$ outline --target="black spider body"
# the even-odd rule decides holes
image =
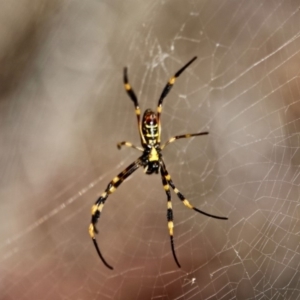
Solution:
[[[164,99],[167,95],[175,82],[176,78],[197,58],[195,57],[173,75],[163,90],[159,99],[156,113],[150,109],[145,110],[142,121],[140,119],[140,110],[137,98],[128,81],[127,72],[127,68],[124,69],[124,85],[127,92],[135,107],[135,111],[137,118],[139,133],[142,147],[137,147],[129,142],[123,141],[117,145],[119,149],[123,146],[134,148],[142,152],[140,157],[126,168],[113,179],[111,181],[92,207],[91,214],[92,214],[91,221],[89,228],[89,233],[92,239],[97,252],[102,261],[108,269],[114,269],[106,262],[101,253],[94,234],[99,232],[96,228],[96,224],[101,215],[102,210],[109,195],[113,193],[125,179],[129,177],[132,173],[140,167],[143,167],[146,175],[161,173],[162,184],[167,196],[167,217],[172,253],[177,266],[180,267],[175,251],[173,236],[173,214],[170,187],[171,187],[183,204],[187,207],[197,212],[213,218],[222,219],[227,219],[226,217],[222,217],[209,214],[192,206],[188,200],[181,193],[175,186],[166,168],[162,155],[162,151],[168,144],[173,142],[178,139],[203,135],[207,135],[209,132],[204,132],[174,136],[161,146],[160,140],[161,136],[161,129],[160,118],[162,110],[162,104]]]
[[[149,175],[154,174],[152,173],[158,174],[160,170],[160,161],[162,157],[160,148],[157,143],[157,145],[152,145],[144,150],[144,152],[141,158],[141,162],[144,168],[144,172]]]

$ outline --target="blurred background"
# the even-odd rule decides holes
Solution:
[[[300,83],[300,2],[292,0],[257,1],[223,0],[200,1],[166,0],[157,1],[35,0],[1,0],[0,23],[0,167],[0,300],[65,299],[212,299],[300,299],[300,236],[299,174]],[[138,145],[139,141],[133,104],[126,94],[122,83],[123,67],[129,67],[129,79],[139,99],[142,111],[147,108],[155,109],[161,92],[168,79],[196,54],[199,58],[180,76],[164,103],[162,119],[162,141],[179,134],[209,131],[209,135],[175,142],[167,147],[163,154],[169,172],[178,188],[196,207],[209,213],[229,217],[228,221],[211,219],[188,209],[173,195],[175,247],[182,268],[178,270],[171,253],[166,216],[166,196],[159,176],[147,176],[139,169],[109,197],[98,225],[98,242],[103,255],[114,270],[107,269],[99,259],[88,234],[91,206],[112,179],[141,154],[133,149],[117,150],[116,143],[126,140]]]

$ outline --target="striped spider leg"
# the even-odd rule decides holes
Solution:
[[[112,270],[113,268],[106,261],[102,255],[95,237],[95,233],[99,233],[96,227],[96,223],[97,223],[103,209],[105,203],[109,195],[113,193],[120,185],[124,180],[130,176],[133,172],[139,168],[141,164],[140,159],[138,159],[126,168],[120,173],[110,182],[105,190],[97,200],[92,207],[91,212],[92,216],[91,218],[91,222],[89,226],[89,233],[91,237],[97,252],[100,258],[106,267]]]
[[[228,218],[226,217],[218,216],[207,213],[193,206],[176,187],[172,180],[170,175],[169,174],[163,161],[162,159],[161,162],[161,174],[163,186],[165,191],[167,195],[167,218],[170,238],[171,246],[172,251],[174,259],[178,267],[181,268],[176,255],[175,250],[173,238],[173,230],[174,226],[173,221],[173,212],[172,207],[170,190],[169,186],[172,186],[171,187],[183,204],[187,207],[196,211],[197,212],[207,216],[210,217],[218,219],[227,220]]]

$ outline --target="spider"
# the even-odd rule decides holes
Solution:
[[[128,80],[127,67],[124,68],[124,83],[125,89],[130,98],[133,102],[135,107],[135,112],[137,119],[139,134],[142,147],[138,147],[129,142],[124,141],[117,144],[118,149],[124,146],[133,148],[142,152],[141,156],[110,181],[107,187],[92,207],[91,212],[92,215],[89,227],[89,232],[97,252],[100,258],[106,267],[113,270],[113,267],[108,264],[102,255],[95,237],[95,233],[98,233],[96,226],[108,196],[114,192],[119,187],[121,183],[140,167],[143,167],[145,174],[151,175],[160,173],[163,187],[166,193],[167,199],[167,217],[172,253],[177,266],[181,268],[175,252],[173,237],[173,213],[171,199],[170,186],[184,205],[189,208],[197,212],[212,218],[227,220],[229,218],[213,215],[205,212],[194,207],[175,186],[166,168],[162,155],[162,150],[169,144],[179,139],[205,135],[209,132],[203,132],[190,134],[178,135],[171,138],[161,145],[161,120],[160,122],[163,101],[170,91],[175,82],[176,78],[189,66],[198,58],[194,57],[185,65],[179,70],[170,79],[164,88],[159,99],[156,113],[150,109],[146,109],[141,122],[140,115],[140,110],[138,100]]]

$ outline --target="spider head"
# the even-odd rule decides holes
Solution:
[[[159,161],[149,161],[147,165],[145,166],[144,171],[145,173],[149,175],[154,173],[157,174],[158,174],[159,170],[160,170],[160,166]]]
[[[143,158],[144,168],[144,172],[149,175],[154,173],[158,174],[159,170],[160,170],[161,152],[159,145],[160,144],[148,144],[145,149],[144,151]]]

